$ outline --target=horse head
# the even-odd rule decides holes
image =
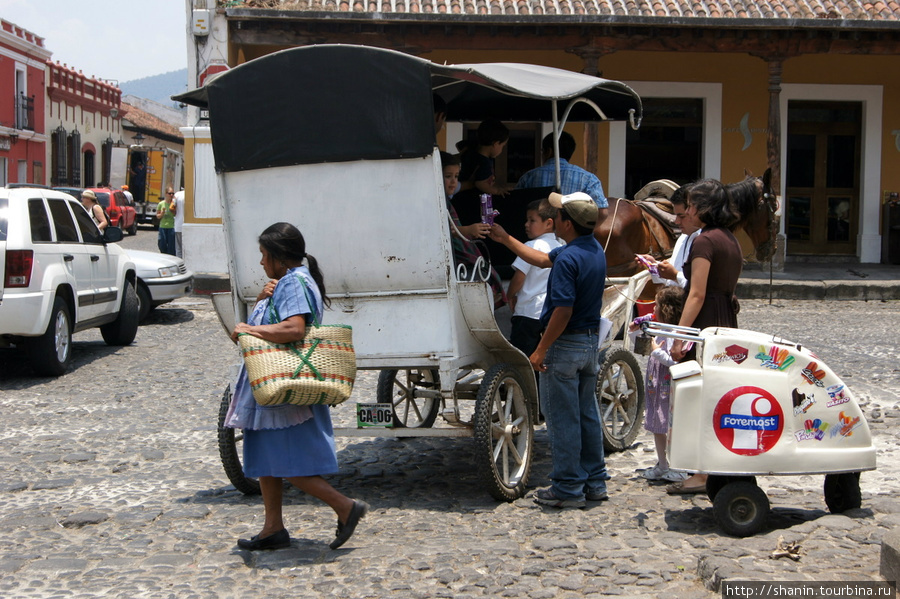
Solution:
[[[767,169],[762,177],[747,176],[743,181],[726,185],[726,189],[734,204],[736,209],[740,216],[737,226],[743,228],[753,244],[757,260],[762,262],[770,260],[775,253],[778,224],[778,204],[777,197],[771,188],[771,169]]]

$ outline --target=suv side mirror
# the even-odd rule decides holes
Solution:
[[[103,233],[103,241],[106,243],[113,243],[121,241],[123,238],[123,233],[121,228],[112,226],[107,226]]]

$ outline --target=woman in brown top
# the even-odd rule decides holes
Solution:
[[[701,232],[692,244],[684,272],[688,282],[685,291],[685,303],[679,325],[702,329],[711,326],[737,327],[738,303],[734,293],[742,269],[743,259],[739,243],[730,230],[738,221],[739,216],[724,187],[718,180],[706,179],[692,184],[685,195],[685,204],[673,204],[675,213],[683,220],[700,227]],[[674,494],[705,493],[707,474],[697,473],[686,480],[667,487],[667,492]],[[692,359],[695,349],[684,353],[681,340],[676,340],[670,353],[675,360]]]

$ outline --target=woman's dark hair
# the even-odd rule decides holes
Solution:
[[[483,121],[479,124],[476,135],[478,144],[482,146],[488,146],[498,142],[506,142],[509,138],[509,129],[498,119],[491,118]]]
[[[704,179],[691,184],[686,194],[686,204],[695,208],[698,217],[705,225],[717,227],[732,228],[739,220],[739,215],[730,196],[726,191],[725,187],[720,181],[712,179]]]
[[[686,200],[686,195],[690,185],[684,185],[674,190],[670,198],[670,202],[674,205],[687,205]]]
[[[481,122],[478,127],[476,132],[474,141],[470,138],[464,139],[456,143],[456,150],[461,153],[469,151],[477,150],[479,146],[489,146],[497,142],[506,142],[509,138],[509,129],[498,119],[492,118]]]
[[[306,259],[309,271],[320,292],[325,305],[330,307],[330,301],[327,296],[323,275],[315,258],[310,254],[306,253],[305,241],[299,230],[293,225],[284,222],[280,222],[267,227],[258,238],[259,245],[265,249],[274,260],[297,262]]]

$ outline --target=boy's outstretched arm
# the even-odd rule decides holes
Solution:
[[[553,266],[548,254],[530,247],[521,242],[508,234],[502,226],[495,224],[491,227],[490,238],[497,242],[502,244],[529,264],[542,268],[549,268]]]

